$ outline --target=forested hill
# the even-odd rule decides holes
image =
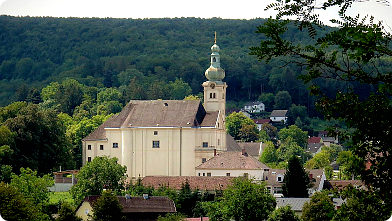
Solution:
[[[135,85],[153,84],[151,82],[174,82],[176,78],[180,78],[191,86],[193,95],[202,91],[201,83],[205,81],[204,72],[210,65],[210,48],[214,42],[214,30],[218,33],[217,43],[221,49],[221,65],[225,69],[229,100],[240,101],[256,100],[262,92],[275,93],[285,90],[291,94],[293,102],[298,105],[309,105],[306,87],[295,78],[302,71],[294,66],[281,67],[282,62],[274,60],[266,64],[249,55],[249,47],[258,46],[262,36],[254,32],[265,20],[261,19],[245,20],[206,19],[192,18],[158,19],[122,19],[27,17],[0,16],[0,105],[4,106],[18,99],[23,88],[35,88],[39,91],[50,83],[56,81],[60,82],[66,78],[72,78],[87,86],[104,87],[119,87],[130,82],[123,82],[119,74],[127,69],[138,70],[143,76],[136,77]],[[306,33],[299,33],[292,25],[286,37],[299,43],[313,41]],[[147,92],[128,99],[150,99]]]

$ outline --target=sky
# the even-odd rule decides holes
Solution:
[[[185,17],[208,18],[217,17],[227,19],[242,19],[267,18],[274,15],[274,10],[264,11],[264,8],[275,0],[245,0],[241,1],[213,0],[215,1],[207,0],[188,1],[182,0],[0,0],[0,14],[16,16],[40,16],[63,17],[98,17],[103,18],[107,17],[118,18],[164,18]],[[354,4],[353,8],[349,11],[353,16],[359,13],[362,15],[373,15],[377,22],[381,20],[386,22],[388,31],[392,33],[392,6],[387,6],[379,0],[362,0],[362,2]],[[337,8],[321,14],[321,18],[327,25],[329,19],[336,17]]]

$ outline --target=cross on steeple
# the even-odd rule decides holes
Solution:
[[[217,34],[215,30],[215,35],[214,42],[216,45],[217,39]]]

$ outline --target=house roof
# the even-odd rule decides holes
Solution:
[[[273,110],[271,113],[270,117],[286,117],[288,110]]]
[[[159,213],[164,212],[176,212],[176,208],[174,202],[169,198],[165,196],[149,196],[148,200],[143,197],[131,197],[128,199],[122,196],[118,196],[119,203],[123,206],[123,212],[126,213],[155,212]],[[93,208],[95,202],[100,196],[95,195],[91,196],[87,196],[79,205],[77,209],[81,206],[83,202],[88,202]]]
[[[322,147],[321,146],[325,145],[322,143],[309,143],[307,146],[307,151],[311,153],[315,153],[319,151],[318,150]]]
[[[230,134],[226,134],[226,143],[227,151],[232,152],[242,152],[242,149]]]
[[[161,187],[168,187],[172,188],[176,190],[180,190],[185,182],[188,181],[191,189],[208,190],[222,190],[227,188],[227,186],[231,184],[231,180],[235,177],[215,176],[207,177],[209,176],[146,176],[141,181],[144,186],[149,186],[153,187],[157,189]]]
[[[336,138],[334,137],[324,137],[322,138],[323,142],[331,142],[331,143],[336,141]]]
[[[284,176],[286,171],[286,169],[270,169],[267,174],[266,177],[267,186],[283,186],[281,185],[285,182],[279,182],[277,181],[277,177],[279,174]],[[305,170],[309,173],[309,177],[311,177],[311,182],[313,179],[313,187],[311,188],[318,188],[321,181],[322,176],[324,172],[323,169],[313,169],[309,170]]]
[[[321,141],[321,137],[311,137],[309,138],[308,139],[308,144],[313,143],[320,143]]]
[[[367,189],[363,181],[359,180],[326,180],[324,183],[323,189],[333,189],[338,188],[336,189],[341,189],[344,187],[351,185],[356,188]]]
[[[260,101],[257,101],[253,102],[247,102],[243,105],[246,106],[250,106],[262,104],[262,102]]]
[[[260,156],[260,155],[262,151],[262,142],[239,142],[238,145],[243,149],[245,149],[246,153],[247,153],[252,156]]]
[[[277,199],[276,197],[276,207],[278,208],[283,207],[287,205],[290,205],[292,210],[297,211],[302,211],[303,205],[306,203],[304,202],[309,202],[311,198],[283,198],[278,197]]]
[[[271,123],[271,119],[252,119],[256,125],[257,124]]]
[[[241,152],[222,152],[211,158],[204,163],[196,167],[196,169],[232,169],[230,170],[240,169],[257,170],[264,169],[268,169],[270,168],[253,157],[246,153],[244,154]]]
[[[120,113],[111,117],[94,131],[84,138],[84,140],[93,140],[106,139],[106,135],[105,128],[149,127],[192,127],[196,126],[209,127],[214,127],[217,121],[219,112],[216,111],[207,113],[201,103],[196,100],[131,100],[123,109]]]

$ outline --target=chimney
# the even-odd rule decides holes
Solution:
[[[242,155],[247,156],[247,154],[245,150],[246,149],[242,149]]]
[[[214,149],[214,156],[216,156],[217,152],[216,153],[216,149]]]

